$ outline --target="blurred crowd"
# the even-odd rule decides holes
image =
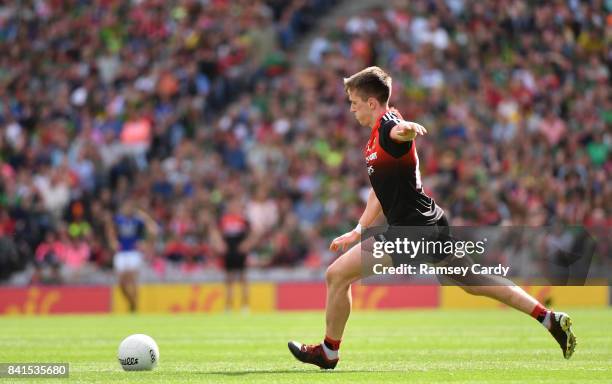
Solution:
[[[362,212],[369,187],[362,154],[369,130],[358,126],[349,110],[341,79],[369,65],[378,65],[392,73],[394,85],[391,103],[406,119],[422,123],[430,134],[417,142],[425,190],[443,207],[454,225],[549,225],[554,223],[611,226],[612,181],[610,73],[612,69],[612,3],[603,1],[465,1],[461,0],[395,1],[353,16],[344,16],[317,32],[304,63],[295,53],[295,44],[336,2],[312,0],[271,1],[68,1],[38,0],[0,6],[0,124],[0,239],[0,255],[21,266],[49,261],[49,248],[58,256],[49,262],[55,271],[60,264],[77,271],[85,264],[109,268],[113,251],[104,226],[124,202],[148,213],[161,230],[143,244],[151,266],[162,275],[166,264],[178,265],[187,273],[218,265],[218,258],[210,239],[230,201],[237,200],[258,241],[251,251],[250,265],[320,267],[334,257],[326,250],[330,239],[352,228]]]

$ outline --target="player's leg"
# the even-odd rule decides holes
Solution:
[[[489,297],[527,314],[530,314],[536,306],[540,304],[537,300],[511,281],[502,277],[496,276],[478,275],[471,276],[469,284],[464,285],[460,285],[465,292],[472,295]],[[473,278],[478,276],[476,282]],[[475,284],[484,284],[482,285],[473,285]]]
[[[128,283],[130,294],[132,298],[133,306],[133,311],[136,311],[138,307],[138,282],[139,272],[144,264],[144,254],[138,250],[134,250],[130,255],[130,262],[128,276]]]
[[[114,267],[118,274],[119,284],[121,290],[128,303],[130,312],[135,312],[137,308],[138,290],[137,284],[138,272],[142,265],[143,261],[143,257],[141,253],[137,251],[123,251],[117,253],[114,258]]]
[[[130,271],[122,271],[118,273],[119,287],[124,297],[128,303],[129,311],[134,312],[136,308],[136,300],[134,290],[132,286],[131,280]]]
[[[361,277],[362,269],[361,245],[359,244],[354,246],[347,252],[342,255],[329,266],[326,272],[325,277],[327,290],[326,307],[326,337],[335,340],[341,340],[347,320],[350,314],[352,302],[351,291],[350,285]]]
[[[135,312],[138,307],[138,296],[137,277],[138,271],[131,269],[123,272],[124,285],[125,295],[129,302],[130,312]]]
[[[478,296],[483,296],[491,298],[529,315],[538,320],[541,324],[547,328],[559,344],[566,359],[570,358],[574,351],[576,343],[576,339],[571,329],[571,319],[566,313],[558,312],[554,312],[546,308],[528,293],[508,279],[494,275],[472,274],[468,274],[464,277],[458,277],[451,279],[467,293]],[[474,263],[467,257],[459,260],[454,257],[450,264],[454,265],[470,266]]]
[[[242,310],[246,312],[249,308],[249,298],[248,283],[246,277],[246,272],[243,267],[243,269],[239,271],[239,279],[241,287],[242,299],[241,306],[242,304]]]
[[[373,262],[372,257],[362,258],[363,249],[368,249],[366,244],[372,242],[369,238],[365,244],[357,244],[341,256],[329,266],[325,274],[327,290],[326,315],[326,332],[324,341],[320,344],[306,345],[293,341],[289,343],[289,349],[298,360],[316,365],[324,369],[334,369],[339,359],[338,352],[342,336],[351,311],[351,284],[363,277],[367,277],[365,273],[373,268],[364,267],[362,261]],[[380,262],[384,265],[391,265],[391,259],[386,255]]]
[[[375,241],[372,237],[363,242],[352,247],[332,263],[328,268],[325,275],[327,291],[326,314],[326,336],[335,340],[341,340],[346,323],[350,314],[352,301],[350,288],[352,283],[362,278],[368,277],[373,274],[373,263],[379,263],[385,266],[392,266],[392,259],[386,255],[382,258],[376,259],[371,256],[372,243]],[[367,253],[367,257],[364,257],[364,253]]]
[[[509,280],[495,276],[495,284],[507,283],[503,285],[473,286],[461,286],[465,291],[473,295],[484,296],[494,299],[531,316],[536,319],[549,330],[552,335],[559,344],[566,359],[570,358],[575,350],[576,342],[576,338],[571,328],[572,322],[570,317],[566,313],[560,312],[554,312],[546,308],[532,296],[516,285]]]
[[[232,309],[234,294],[233,287],[234,289],[235,275],[235,257],[231,252],[227,252],[224,256],[225,283],[225,309],[227,313]]]
[[[117,252],[113,258],[113,266],[116,272],[118,280],[119,287],[122,294],[126,300],[131,311],[135,307],[130,294],[129,287],[128,276],[127,272],[129,267],[128,255],[124,252]]]
[[[227,312],[228,312],[232,309],[233,299],[234,272],[231,270],[226,270],[225,275],[225,286],[226,298],[225,307]]]
[[[488,297],[503,303],[524,313],[528,314],[536,319],[547,328],[559,344],[566,359],[572,357],[576,344],[576,338],[571,329],[572,321],[566,313],[558,312],[556,313],[546,308],[533,297],[510,280],[500,276],[475,274],[469,274],[464,277],[453,278],[455,284],[459,285],[469,294]],[[470,257],[458,258],[451,256],[445,257],[443,262],[452,265],[470,268],[474,263]],[[451,240],[448,221],[444,215],[437,224],[441,231],[438,235],[438,241]]]
[[[360,278],[361,268],[361,247],[359,243],[342,255],[328,267],[325,275],[327,290],[326,313],[326,332],[324,341],[320,344],[306,345],[296,342],[289,342],[289,349],[298,360],[316,365],[323,369],[334,369],[339,359],[338,351],[343,332],[351,310],[351,299],[350,284]]]

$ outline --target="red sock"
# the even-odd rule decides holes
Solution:
[[[324,340],[324,342],[325,346],[331,350],[335,351],[339,350],[341,340],[335,340],[327,336],[326,336]]]
[[[538,303],[534,308],[532,312],[531,311],[531,316],[541,322],[543,322],[546,315],[548,311],[544,306]]]

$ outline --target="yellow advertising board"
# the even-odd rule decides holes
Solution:
[[[220,312],[225,310],[226,295],[224,283],[200,284],[195,284],[144,284],[139,287],[139,302],[138,309],[140,313],[173,313],[196,312]],[[271,283],[251,283],[249,287],[249,311],[254,312],[269,312],[274,310],[276,305],[276,296],[275,285]],[[128,313],[128,306],[118,286],[114,286],[112,296],[112,307],[114,313]],[[234,286],[234,301],[232,308],[237,310],[241,309],[241,292],[238,286]]]
[[[608,304],[608,286],[524,286],[523,289],[532,295],[539,301],[552,308],[582,307],[606,307]],[[502,308],[506,306],[487,297],[470,295],[464,292],[460,287],[454,286],[445,286],[441,288],[441,297],[440,304],[441,308]]]

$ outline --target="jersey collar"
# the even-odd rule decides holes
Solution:
[[[380,126],[381,120],[383,116],[391,110],[392,109],[387,109],[379,115],[374,126],[372,127],[372,131],[373,131],[377,130]]]

